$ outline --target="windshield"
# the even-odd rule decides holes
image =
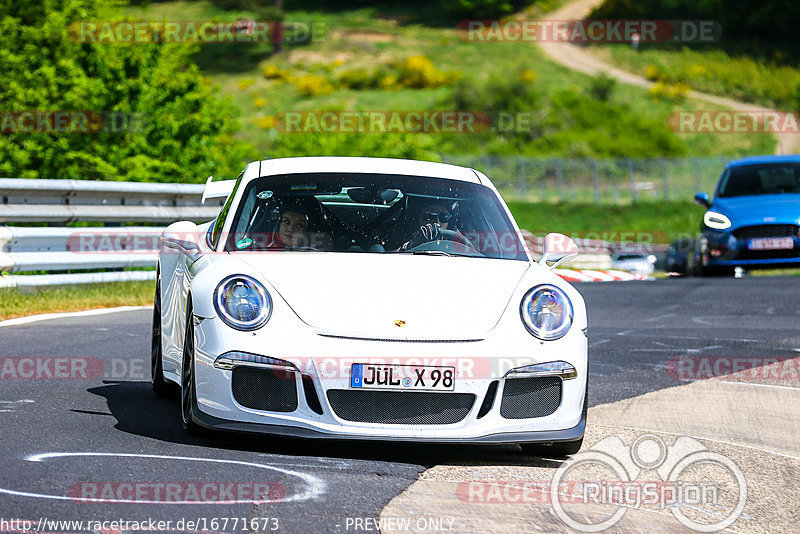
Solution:
[[[355,173],[314,173],[270,176],[252,180],[244,191],[226,240],[225,250],[245,252],[258,251],[292,251],[366,253],[404,253],[482,257],[528,261],[523,244],[496,195],[488,187],[466,182],[426,177]]]
[[[734,197],[739,196],[790,193],[800,193],[800,163],[774,163],[770,164],[759,164],[738,166],[727,170],[721,181],[718,197]]]

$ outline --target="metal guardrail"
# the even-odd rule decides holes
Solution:
[[[127,268],[154,268],[157,260],[157,240],[166,225],[178,220],[208,221],[216,216],[225,199],[216,199],[202,206],[203,184],[181,184],[8,178],[0,180],[0,288],[121,281],[152,280],[155,276],[154,270],[123,271]],[[3,223],[31,223],[64,224],[73,222],[105,223],[114,226],[81,228],[49,226],[24,227],[3,225]],[[133,254],[125,251],[132,238],[149,241],[149,247],[137,245]],[[142,227],[118,226],[130,222],[160,225]],[[106,272],[64,272],[74,270],[83,271],[105,268]],[[15,274],[51,270],[52,274]]]
[[[154,183],[5,178],[0,180],[0,223],[65,223],[78,221],[112,223],[128,223],[132,222],[168,224],[177,220],[207,221],[215,217],[224,199],[215,201],[208,205],[201,205],[204,184],[174,184]]]

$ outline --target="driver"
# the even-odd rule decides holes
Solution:
[[[443,230],[449,230],[450,225],[454,216],[453,211],[457,206],[457,202],[449,205],[443,202],[432,202],[423,206],[419,211],[417,215],[417,221],[420,226],[411,239],[400,247],[401,251],[409,250],[428,242],[440,238]]]

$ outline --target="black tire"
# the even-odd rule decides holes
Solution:
[[[160,285],[160,276],[157,274],[157,281],[154,302],[152,325],[151,354],[151,386],[157,397],[165,398],[173,396],[175,392],[175,388],[173,384],[165,380],[163,372],[161,331],[161,308]]]
[[[703,277],[734,277],[734,268],[726,266],[722,267],[718,267],[700,266],[700,275]]]
[[[189,305],[187,310],[186,329],[184,340],[181,383],[181,417],[182,425],[186,433],[192,436],[201,436],[205,434],[204,429],[194,421],[193,414],[196,404],[195,377],[194,352],[195,347],[194,342],[194,331],[193,316],[191,304],[191,298],[189,295]]]

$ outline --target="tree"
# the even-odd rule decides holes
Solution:
[[[80,42],[69,26],[84,21],[120,20],[119,14],[96,0],[45,0],[38,2],[0,0],[0,64],[4,65],[0,86],[0,111],[3,127],[0,137],[0,176],[39,178],[111,179],[149,181],[202,181],[210,174],[234,178],[247,158],[255,159],[251,148],[233,139],[238,126],[231,118],[235,112],[229,100],[221,100],[190,59],[198,46],[190,44]],[[88,130],[100,130],[93,133],[81,133],[81,122],[49,133],[20,132],[20,111],[46,118],[36,130],[47,130],[47,121],[53,126],[53,112],[70,112],[89,117]]]

